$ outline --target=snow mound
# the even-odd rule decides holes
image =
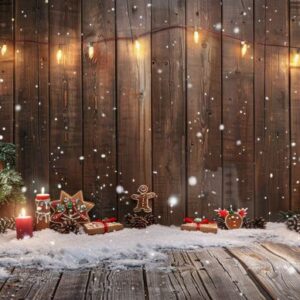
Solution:
[[[103,264],[107,264],[115,268],[124,268],[144,265],[148,267],[155,266],[163,264],[166,258],[165,250],[172,249],[196,249],[200,247],[229,247],[250,245],[258,242],[271,241],[300,246],[300,234],[287,230],[285,224],[273,223],[268,223],[266,230],[256,229],[219,230],[218,234],[210,234],[198,232],[192,232],[182,231],[177,227],[169,227],[158,225],[154,225],[142,230],[136,229],[127,229],[109,234],[89,236],[82,232],[78,235],[72,234],[63,235],[49,229],[34,233],[34,237],[29,239],[21,240],[16,240],[14,231],[10,231],[5,234],[0,236],[0,267],[17,266],[23,266],[43,268],[66,269],[72,269],[97,266]]]

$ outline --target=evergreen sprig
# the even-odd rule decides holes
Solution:
[[[4,169],[4,170],[0,172],[0,205],[11,202],[25,202],[25,197],[22,191],[23,183],[23,181],[19,173],[14,170],[10,169]]]
[[[6,165],[3,167],[10,168],[15,168],[16,164],[16,147],[15,145],[10,143],[6,143],[0,142],[0,161],[1,161]]]

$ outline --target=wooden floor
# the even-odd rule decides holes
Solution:
[[[169,264],[170,268],[149,270],[142,269],[118,270],[109,270],[103,267],[88,270],[66,271],[62,272],[56,271],[14,268],[9,270],[13,275],[6,280],[0,281],[0,299],[83,299],[122,299],[126,300],[137,299],[265,299],[300,299],[300,248],[292,247],[280,244],[265,243],[260,245],[255,245],[251,247],[235,248],[218,248],[202,249],[195,251],[175,251],[169,252]]]

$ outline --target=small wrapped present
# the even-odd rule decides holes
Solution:
[[[118,220],[115,218],[108,218],[110,219],[96,220],[95,221],[83,224],[84,230],[86,233],[90,235],[99,234],[109,233],[110,232],[122,230],[124,227],[121,223],[115,222]]]
[[[181,225],[181,230],[194,231],[200,231],[206,233],[217,233],[218,229],[217,223],[216,223],[205,218],[204,219],[198,218],[193,219],[191,218],[185,218],[184,220],[184,224]]]

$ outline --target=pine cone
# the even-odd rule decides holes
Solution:
[[[71,232],[75,233],[76,235],[79,231],[79,225],[76,221],[72,220],[66,220],[62,222],[64,223],[50,223],[50,228],[58,232],[63,234],[67,234]]]
[[[146,220],[148,226],[152,225],[157,224],[157,220],[156,216],[155,216],[152,214],[147,214],[144,219]]]
[[[254,228],[253,220],[252,220],[249,218],[245,218],[243,219],[243,223],[242,227],[248,229]]]
[[[142,229],[147,227],[147,220],[146,222],[145,218],[138,216],[134,216],[133,221],[131,226],[134,228]]]
[[[286,221],[287,228],[294,231],[299,232],[300,232],[300,214],[295,214]]]
[[[124,218],[124,219],[126,226],[132,227],[132,225],[134,218],[136,215],[131,215],[129,212]]]
[[[15,229],[15,220],[14,218],[2,217],[4,218],[0,218],[0,233],[4,233],[8,230],[6,229]]]
[[[265,229],[266,227],[266,222],[264,218],[262,217],[257,217],[252,221],[253,227],[251,228],[260,229]]]
[[[226,229],[226,230],[228,229],[226,225],[225,226],[225,222],[224,218],[217,216],[214,221],[217,223],[218,228],[222,229]]]

